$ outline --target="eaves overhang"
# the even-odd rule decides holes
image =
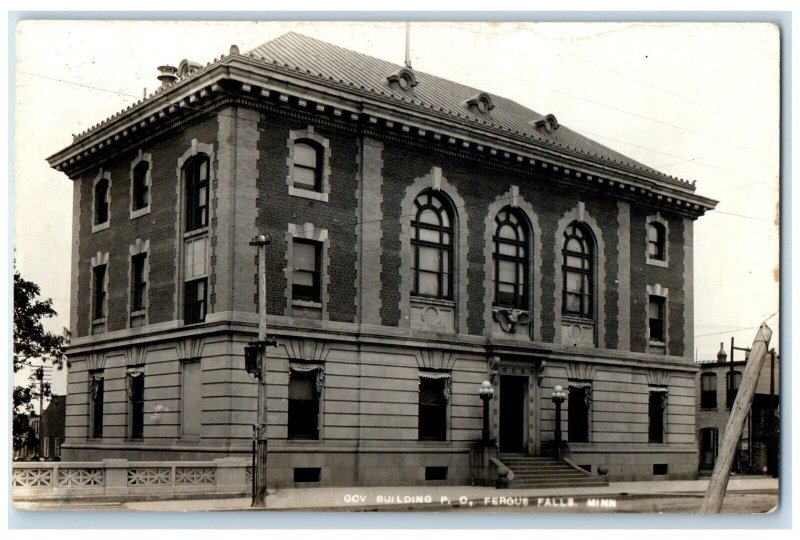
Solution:
[[[242,54],[229,54],[125,109],[76,137],[71,145],[48,158],[50,166],[72,176],[128,146],[144,133],[156,130],[190,112],[205,112],[213,109],[215,102],[221,106],[232,98],[254,100],[328,116],[334,120],[356,124],[367,130],[403,137],[410,137],[524,168],[545,170],[571,184],[591,185],[615,197],[632,200],[643,199],[649,203],[695,218],[716,207],[717,201],[695,194],[695,182],[657,176],[643,169],[582,152],[578,150],[486,123],[479,123],[418,105],[409,100],[400,101],[388,95],[378,95],[340,80],[321,80],[312,74],[272,64]]]

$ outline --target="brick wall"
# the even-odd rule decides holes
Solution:
[[[606,267],[605,307],[606,311],[605,338],[608,347],[617,347],[617,288],[614,282],[617,274],[617,209],[615,201],[597,192],[552,185],[546,172],[540,171],[530,174],[499,171],[488,166],[458,158],[386,143],[384,150],[384,199],[382,207],[384,218],[383,227],[382,320],[384,325],[397,326],[399,319],[399,266],[400,234],[399,223],[400,203],[405,187],[416,178],[427,174],[433,165],[441,166],[444,177],[455,187],[464,200],[469,214],[468,327],[470,334],[482,334],[484,324],[483,316],[484,220],[489,204],[498,196],[506,193],[511,185],[518,185],[521,196],[532,205],[539,218],[542,234],[542,304],[533,308],[541,310],[543,340],[552,342],[554,338],[554,309],[552,288],[555,279],[556,263],[554,259],[557,221],[580,200],[586,202],[586,210],[600,225],[605,243]]]
[[[110,227],[92,234],[93,207],[93,182],[99,172],[97,168],[82,176],[80,203],[80,245],[78,287],[78,336],[88,335],[91,315],[91,257],[99,251],[109,253],[109,275],[107,332],[128,328],[129,254],[128,247],[138,238],[150,241],[150,270],[148,288],[148,322],[152,324],[173,320],[174,316],[175,235],[176,177],[177,160],[191,145],[192,138],[204,143],[216,144],[217,120],[213,116],[141,148],[152,155],[150,198],[150,213],[130,220],[130,163],[136,158],[138,151],[127,152],[102,165],[111,174],[110,207]]]
[[[287,224],[301,225],[308,222],[319,228],[328,230],[330,263],[328,269],[330,303],[328,307],[328,318],[333,321],[355,322],[355,299],[356,259],[353,247],[356,241],[355,226],[356,191],[358,186],[357,140],[355,135],[314,125],[315,133],[327,139],[330,145],[330,191],[328,203],[289,195],[286,179],[288,173],[287,158],[288,154],[287,141],[291,130],[307,129],[309,123],[261,116],[259,146],[259,214],[257,220],[259,231],[269,233],[273,239],[267,251],[268,261],[285,261]],[[284,316],[286,304],[284,293],[286,282],[283,264],[269,264],[267,279],[269,284],[267,306],[268,314]]]
[[[631,352],[646,352],[647,342],[647,295],[646,286],[659,284],[669,289],[667,301],[667,328],[669,340],[668,346],[669,354],[679,356],[684,354],[684,302],[683,279],[684,265],[683,244],[683,219],[661,214],[668,222],[668,248],[669,266],[665,268],[646,264],[646,216],[655,213],[639,207],[631,206],[631,275],[630,279],[631,311]]]

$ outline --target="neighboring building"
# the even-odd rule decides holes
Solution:
[[[737,449],[732,469],[736,474],[777,474],[779,451],[779,411],[780,379],[779,356],[768,353],[760,371],[751,409],[746,419]],[[697,377],[697,438],[699,454],[699,469],[701,474],[710,473],[714,467],[730,414],[731,406],[737,394],[749,355],[742,360],[730,362],[721,344],[721,349],[716,362],[700,362]]]
[[[281,346],[269,352],[268,396],[269,480],[273,487],[316,480],[322,485],[417,484],[433,478],[460,485],[470,482],[470,447],[481,436],[482,410],[477,390],[485,378],[495,385],[490,430],[504,452],[542,453],[553,439],[554,407],[550,397],[554,384],[568,389],[563,426],[575,461],[592,469],[608,465],[611,479],[696,476],[693,339],[693,222],[717,203],[696,194],[694,185],[648,168],[510,100],[295,34],[288,34],[241,55],[235,46],[229,54],[203,67],[187,61],[161,68],[162,89],[83,133],[48,161],[74,182],[71,332],[65,459],[199,459],[250,455],[257,385],[244,371],[243,348],[257,333],[256,251],[248,242],[258,233],[268,234],[268,327]]]
[[[52,395],[49,403],[42,415],[41,420],[37,423],[38,449],[38,455],[44,458],[48,461],[59,460],[61,457],[61,446],[65,439],[65,428],[66,396],[56,395]]]

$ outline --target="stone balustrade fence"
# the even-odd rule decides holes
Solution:
[[[223,458],[211,461],[151,462],[135,462],[122,459],[108,459],[96,462],[17,462],[12,465],[12,489],[14,500],[72,499],[105,498],[122,500],[129,499],[161,499],[198,496],[213,497],[234,497],[247,495],[251,490],[252,473],[249,460],[239,458]]]

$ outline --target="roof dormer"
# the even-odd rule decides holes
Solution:
[[[195,70],[199,70],[202,66],[199,62],[193,61],[187,59],[183,59],[180,63],[178,67],[178,76],[182,78],[185,77]]]
[[[494,107],[492,100],[490,95],[484,92],[480,92],[464,102],[465,105],[471,112],[485,115],[489,113]]]
[[[396,72],[387,77],[387,81],[392,89],[398,89],[404,92],[412,92],[414,87],[418,85],[418,82],[414,73],[414,71],[407,67],[403,67]]]
[[[543,130],[549,134],[552,133],[560,127],[560,125],[556,118],[553,114],[547,114],[541,118],[530,123],[540,132]]]

